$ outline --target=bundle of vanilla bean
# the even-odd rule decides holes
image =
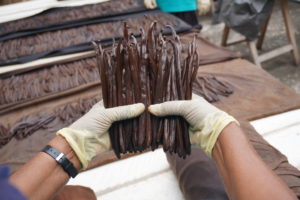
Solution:
[[[183,49],[187,51],[187,55],[184,59],[183,51],[180,39],[172,27],[168,26],[164,27],[172,30],[172,36],[167,38],[163,36],[162,31],[157,29],[157,22],[153,21],[146,33],[141,28],[141,37],[138,41],[129,31],[126,23],[124,23],[123,34],[123,39],[113,46],[112,51],[104,51],[100,45],[94,42],[102,86],[102,90],[104,105],[107,108],[141,102],[148,106],[151,104],[161,103],[166,101],[191,99],[192,93],[192,83],[196,76],[198,65],[198,58],[195,40],[190,44],[188,49]],[[186,157],[190,152],[190,145],[188,129],[188,124],[182,117],[176,116],[157,118],[146,111],[142,115],[137,118],[122,121],[114,123],[109,131],[113,149],[119,158],[121,153],[142,151],[150,147],[154,150],[161,144],[166,152],[176,153],[181,157]]]

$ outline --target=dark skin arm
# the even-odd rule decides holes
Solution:
[[[258,155],[240,128],[235,123],[231,123],[223,129],[214,147],[212,154],[217,166],[230,198],[234,200],[268,200],[266,199],[275,200],[295,200],[297,199],[295,195],[270,168],[268,168]]]
[[[60,165],[58,165],[54,159],[45,153],[39,152],[37,155],[23,166],[10,177],[10,182],[14,185],[29,199],[49,199],[55,195],[67,182],[69,178],[68,174],[64,171]],[[76,169],[80,170],[81,165],[76,155],[68,144],[62,136],[57,136],[47,144],[57,149],[61,152],[72,162]]]

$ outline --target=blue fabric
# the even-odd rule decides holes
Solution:
[[[9,167],[7,166],[0,166],[0,199],[3,200],[26,200],[26,198],[22,195],[20,191],[18,190],[8,182],[8,178],[10,173]]]
[[[194,11],[197,9],[196,0],[156,0],[157,2],[158,7],[163,11],[166,12],[179,12]]]

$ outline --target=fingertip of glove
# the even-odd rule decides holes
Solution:
[[[135,110],[136,110],[138,114],[142,114],[140,113],[144,112],[145,108],[145,105],[142,103],[138,103],[133,105]]]
[[[130,118],[135,117],[139,115],[144,112],[145,108],[145,105],[142,103],[137,103],[135,104],[129,105],[129,107],[125,106],[124,107],[125,110],[123,110],[124,114],[127,115],[129,116],[126,116]]]
[[[155,105],[151,105],[148,107],[148,111],[153,114],[158,116],[162,113],[160,113],[161,108],[160,110],[160,104],[153,104]]]

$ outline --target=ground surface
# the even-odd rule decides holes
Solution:
[[[264,69],[300,94],[300,66],[295,68],[291,54],[288,53],[263,63],[261,64]],[[282,45],[287,44],[287,39],[281,11],[277,0],[275,4],[270,22],[263,45],[263,51],[273,49]],[[200,16],[200,23],[204,26],[201,32],[203,36],[211,41],[216,44],[220,44],[222,34],[224,25],[222,24],[215,25],[211,25],[211,16]],[[288,0],[288,5],[293,24],[295,28],[297,44],[300,50],[300,3],[296,3]],[[252,62],[246,43],[242,44],[235,45],[229,48],[242,52],[244,58],[248,59]],[[233,41],[242,36],[231,32],[230,37]]]

